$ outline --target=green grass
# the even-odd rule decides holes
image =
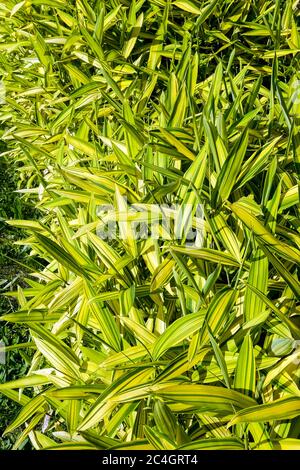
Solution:
[[[0,224],[0,274],[1,284],[0,313],[3,315],[17,310],[17,302],[13,298],[4,297],[3,292],[16,288],[17,284],[21,282],[24,275],[24,268],[17,263],[24,261],[25,255],[20,248],[14,246],[14,241],[22,236],[19,230],[8,226],[3,220],[13,218],[20,218],[23,214],[30,217],[32,210],[28,211],[28,207],[23,206],[19,196],[14,192],[17,188],[16,173],[14,168],[10,168],[6,161],[3,157],[0,161],[0,215],[1,219]],[[0,383],[11,380],[13,380],[27,372],[29,360],[27,355],[22,352],[13,351],[6,354],[6,365],[0,365]],[[28,339],[28,331],[22,326],[6,324],[2,322],[0,325],[0,339],[7,345],[23,343]],[[0,398],[0,406],[1,410],[0,421],[0,431],[1,435],[20,410],[20,405],[14,403],[6,397],[2,395]],[[7,450],[11,448],[16,438],[16,433],[0,439],[0,450]]]
[[[14,449],[31,444],[36,449],[300,449],[299,339],[299,266],[300,262],[299,207],[299,58],[300,46],[298,2],[286,1],[131,1],[34,1],[24,4],[10,0],[0,8],[1,73],[6,87],[6,100],[0,112],[4,130],[2,138],[7,147],[6,158],[17,165],[18,183],[23,199],[39,210],[39,220],[16,213],[8,225],[24,231],[23,245],[36,267],[8,297],[17,299],[19,310],[2,316],[3,321],[26,328],[30,335],[31,365],[18,379],[0,384],[0,392],[22,405],[22,411],[6,428],[4,438],[20,429]],[[115,212],[121,218],[133,204],[142,208],[148,217],[152,204],[192,205],[193,225],[202,227],[203,246],[190,246],[185,242],[183,221],[172,220],[169,238],[160,228],[159,238],[134,239],[131,223],[120,224],[118,236],[108,241],[96,235]],[[131,222],[138,223],[141,213],[131,213]],[[199,203],[204,209],[204,221],[196,212]],[[114,209],[107,214],[100,208],[107,203]]]

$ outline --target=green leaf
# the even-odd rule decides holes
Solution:
[[[230,422],[229,426],[239,423],[261,422],[268,421],[272,421],[284,419],[293,418],[300,415],[300,397],[289,397],[287,398],[282,398],[266,404],[255,406],[242,410],[235,415]]]
[[[255,401],[238,392],[221,387],[204,385],[189,385],[181,384],[180,386],[176,385],[166,385],[155,392],[157,396],[175,402],[188,405],[192,410],[198,410],[203,412],[208,411],[215,415],[223,415],[232,414],[233,410],[247,407],[255,404]]]
[[[10,433],[23,424],[29,419],[45,405],[45,398],[41,395],[37,395],[29,401],[28,401],[26,405],[24,405],[20,412],[14,421],[6,428],[4,433],[2,434],[5,435],[9,433]]]
[[[255,359],[252,341],[250,336],[248,333],[244,338],[239,354],[235,373],[234,382],[234,388],[244,394],[253,397],[255,396],[256,382],[256,368]]]
[[[191,314],[184,317],[178,319],[168,327],[166,331],[156,340],[152,354],[154,360],[158,359],[161,355],[171,347],[174,347],[190,336],[194,333],[199,330],[203,322],[203,314],[199,313]]]

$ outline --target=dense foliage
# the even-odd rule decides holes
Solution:
[[[8,224],[26,231],[28,237],[18,244],[31,247],[31,256],[40,266],[10,296],[18,299],[19,311],[2,315],[2,321],[26,326],[30,333],[31,363],[18,379],[0,384],[0,393],[22,405],[22,410],[5,431],[6,435],[20,428],[15,449],[29,440],[35,449],[283,449],[300,448],[299,338],[299,285],[297,271],[300,261],[299,208],[300,120],[299,60],[300,42],[298,2],[277,0],[141,1],[29,0],[0,2],[0,71],[6,90],[6,101],[1,105],[0,120],[5,129],[1,139],[7,146],[6,158],[18,165],[20,193],[39,209],[39,220],[14,218]],[[132,224],[145,219],[154,204],[175,204],[182,208],[192,205],[193,225],[203,231],[203,246],[187,244],[182,219],[172,220],[170,237],[161,226],[157,237],[134,238]],[[121,220],[128,211],[131,219],[119,224],[119,235],[110,239],[98,236],[101,228],[117,214]],[[197,212],[198,204],[204,208],[204,221]],[[134,205],[143,211],[128,210]]]

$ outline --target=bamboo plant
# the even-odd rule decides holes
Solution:
[[[17,449],[28,439],[35,449],[255,449],[300,449],[299,342],[300,338],[298,266],[300,262],[299,181],[300,150],[299,11],[298,1],[250,0],[171,1],[167,0],[69,0],[0,1],[0,70],[6,98],[0,106],[1,137],[8,148],[4,156],[18,164],[21,195],[39,209],[40,220],[10,220],[6,222],[25,230],[28,236],[17,243],[28,245],[40,269],[27,275],[26,286],[5,294],[17,298],[19,311],[2,315],[1,320],[27,326],[31,340],[25,346],[32,360],[25,376],[0,385],[0,392],[20,404],[20,412],[5,432],[20,431],[13,448]],[[191,207],[192,226],[201,232],[201,243],[188,243],[182,218],[171,218],[168,234],[159,224],[157,236],[135,237],[133,227],[147,219],[153,207]],[[117,218],[116,236],[99,236],[113,215]]]

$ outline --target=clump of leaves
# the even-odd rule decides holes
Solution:
[[[35,356],[26,375],[0,386],[1,393],[22,404],[22,411],[6,430],[6,434],[23,425],[15,449],[29,437],[35,448],[68,449],[286,449],[299,448],[300,403],[299,386],[299,286],[297,271],[300,260],[299,239],[299,112],[298,81],[300,39],[297,2],[211,0],[207,2],[177,1],[45,1],[17,2],[9,0],[1,8],[1,68],[7,95],[0,117],[6,128],[3,138],[9,149],[9,158],[19,161],[23,192],[35,202],[41,214],[40,221],[16,220],[9,223],[28,231],[28,238],[22,242],[44,263],[27,281],[27,286],[12,293],[19,301],[20,311],[2,316],[2,320],[28,326]],[[135,239],[131,225],[141,220],[139,211],[131,212],[131,220],[121,224],[119,236],[112,239],[97,236],[114,212],[121,217],[130,206],[143,207],[147,215],[153,204],[191,205],[194,225],[203,227],[203,246],[190,246],[182,236],[184,225],[174,220],[169,238],[161,229],[157,236]],[[204,208],[204,220],[196,214],[199,203]]]

